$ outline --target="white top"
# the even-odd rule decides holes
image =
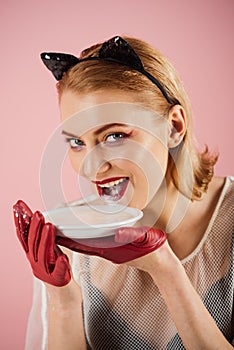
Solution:
[[[84,255],[72,252],[71,264],[74,277],[82,289],[83,301],[84,323],[88,349],[107,350],[128,350],[185,349],[170,315],[157,287],[153,282],[149,274],[132,267],[124,265],[116,265],[98,257]],[[231,322],[233,311],[234,276],[233,257],[234,221],[234,177],[227,177],[220,197],[207,229],[202,239],[194,251],[187,257],[181,261],[190,280],[222,332],[229,342],[234,344],[234,336]],[[47,337],[47,307],[46,292],[44,283],[35,278],[35,290],[32,310],[30,315],[26,343],[26,350],[46,349]]]

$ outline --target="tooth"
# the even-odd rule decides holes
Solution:
[[[122,182],[123,180],[124,179],[121,179],[114,181],[114,185],[115,183],[116,185]]]
[[[126,179],[124,178],[114,181],[114,185],[115,183],[116,185],[124,181]]]
[[[121,178],[121,179],[109,182],[110,183],[101,184],[97,185],[102,188],[106,187],[108,188],[118,184],[124,181],[125,180],[127,179],[125,178]]]

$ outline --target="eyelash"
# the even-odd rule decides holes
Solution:
[[[110,145],[112,142],[113,144],[117,142],[120,143],[125,142],[123,141],[131,136],[131,133],[118,132],[114,132],[109,134],[105,137],[105,141],[104,142]],[[115,136],[115,138],[118,134],[118,140],[113,142],[114,141],[107,141],[107,138],[111,136]]]
[[[124,140],[131,136],[131,133],[118,132],[114,132],[107,135],[106,136],[104,140],[104,143],[108,145],[113,146],[117,143],[119,144],[124,142]],[[75,151],[79,151],[86,145],[80,139],[72,138],[67,138],[66,137],[65,142],[69,144],[71,149]],[[111,136],[117,136],[119,137],[118,140],[114,141],[107,141],[107,139]],[[78,143],[75,146],[74,145],[72,146],[72,142]]]
[[[80,151],[84,145],[84,144],[81,140],[74,138],[65,138],[65,142],[69,144],[70,148],[75,151]],[[73,145],[72,147],[72,142],[79,143],[75,146]]]

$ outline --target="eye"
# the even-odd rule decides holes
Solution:
[[[84,145],[83,141],[80,140],[75,138],[69,138],[65,139],[65,142],[67,142],[72,150],[76,151],[80,151],[83,147]]]
[[[129,137],[129,135],[125,133],[119,132],[115,132],[117,133],[112,133],[107,135],[105,139],[105,143],[110,144],[114,144],[122,142],[127,138]]]

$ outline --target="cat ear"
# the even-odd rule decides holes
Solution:
[[[72,55],[63,53],[57,53],[43,52],[45,53],[41,53],[41,58],[43,62],[46,66],[52,73],[56,80],[58,80],[58,81],[62,79],[64,73],[68,71],[71,67],[75,66],[79,61],[80,60],[76,57]]]
[[[119,36],[115,36],[107,41],[103,43],[103,44],[99,51],[98,56],[99,57],[108,60],[118,61],[118,62],[131,67],[140,71],[140,70],[144,69],[141,61],[139,57],[132,47],[128,44],[129,43]]]

